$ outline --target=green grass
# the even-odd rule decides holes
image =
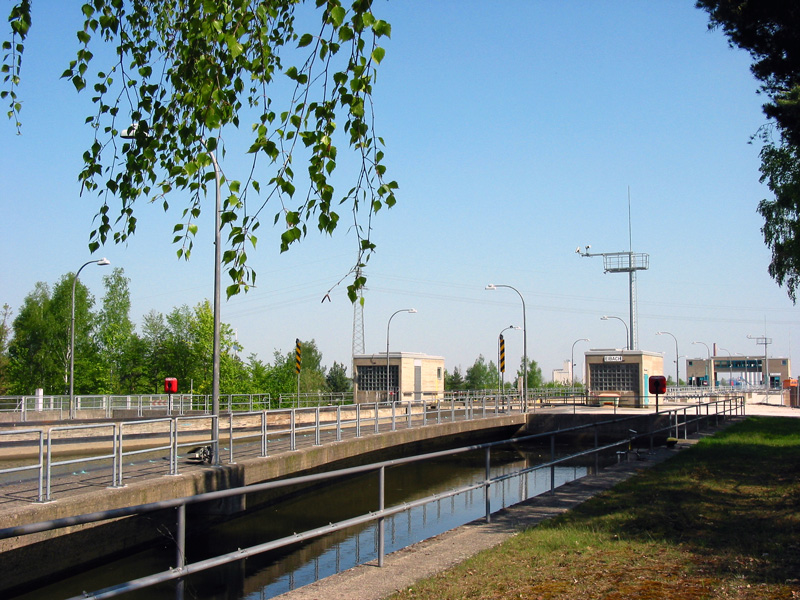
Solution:
[[[800,419],[753,417],[733,426],[579,506],[568,513],[519,534],[497,548],[482,553],[455,568],[394,595],[392,599],[528,599],[539,600],[594,599],[616,600],[773,599],[800,600]]]

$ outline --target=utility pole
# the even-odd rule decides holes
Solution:
[[[770,387],[768,361],[768,345],[772,343],[772,339],[765,336],[755,336],[747,335],[747,338],[755,340],[757,344],[764,345],[763,379],[765,388],[765,402],[769,405],[769,393]]]

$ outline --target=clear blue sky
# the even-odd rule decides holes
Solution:
[[[387,319],[397,309],[415,307],[419,313],[398,315],[391,324],[391,349],[445,356],[447,368],[468,368],[480,354],[495,360],[497,335],[507,325],[523,325],[519,298],[511,290],[485,291],[486,283],[514,285],[527,303],[528,351],[547,378],[568,359],[575,339],[591,338],[575,345],[576,359],[588,348],[624,347],[626,334],[620,322],[599,320],[604,313],[628,319],[628,276],[603,273],[601,258],[578,258],[574,248],[590,244],[597,253],[628,250],[628,188],[632,199],[633,250],[650,254],[650,269],[638,276],[639,348],[665,353],[665,371],[674,373],[674,341],[654,333],[666,329],[678,338],[680,354],[705,358],[706,348],[691,341],[714,343],[734,354],[760,354],[764,350],[746,335],[771,336],[770,356],[787,356],[800,341],[796,307],[766,273],[770,255],[763,243],[756,204],[769,193],[759,182],[759,145],[747,143],[764,122],[747,53],[729,48],[722,33],[707,31],[707,17],[688,1],[557,1],[398,0],[376,2],[375,13],[393,25],[376,88],[377,130],[385,138],[389,175],[400,183],[398,206],[375,219],[376,253],[369,263],[365,310],[366,352],[385,352]],[[86,246],[99,200],[81,193],[76,178],[91,133],[82,122],[92,111],[89,93],[79,94],[60,76],[77,44],[78,3],[38,0],[23,66],[23,134],[17,137],[11,123],[2,118],[0,302],[17,309],[38,280],[53,283],[88,260],[106,256],[130,278],[134,321],[152,309],[163,312],[212,297],[213,271],[211,209],[202,220],[191,262],[177,260],[170,230],[181,214],[143,203],[139,208],[139,233],[125,246],[110,245],[91,256]],[[231,324],[246,352],[270,361],[274,350],[290,351],[296,338],[315,339],[327,366],[335,360],[350,365],[353,309],[340,286],[324,304],[323,295],[351,267],[356,243],[344,227],[330,239],[314,233],[287,254],[278,254],[278,231],[268,217],[252,260],[258,274],[258,288],[224,303],[221,318]],[[80,275],[100,303],[104,268],[89,266]],[[514,370],[522,353],[522,332],[506,332],[508,362]],[[243,178],[247,163],[229,151],[222,168],[232,177]]]

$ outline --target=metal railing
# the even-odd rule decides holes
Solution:
[[[490,522],[492,513],[490,487],[510,478],[541,469],[550,469],[550,494],[555,493],[555,467],[560,464],[594,455],[597,470],[600,454],[621,447],[631,449],[633,442],[641,438],[648,438],[652,451],[656,434],[666,432],[679,437],[681,429],[687,438],[691,427],[698,431],[713,419],[715,424],[729,415],[744,414],[744,402],[741,397],[653,413],[646,433],[631,430],[609,443],[599,445],[599,429],[605,426],[617,426],[633,419],[640,419],[641,415],[628,416],[560,430],[522,436],[510,439],[380,462],[318,474],[297,477],[136,506],[65,518],[0,530],[0,540],[78,525],[105,521],[127,516],[140,515],[170,508],[177,508],[176,533],[173,537],[176,545],[175,566],[163,571],[69,599],[109,598],[176,579],[181,590],[184,578],[193,574],[350,527],[374,522],[377,528],[378,565],[383,567],[385,542],[384,522],[387,517],[439,500],[482,488],[485,494],[485,521]],[[276,489],[281,487],[316,482],[368,472],[376,472],[378,479],[378,492],[375,511],[279,539],[266,542],[189,564],[185,564],[186,506]],[[483,480],[464,485],[449,491],[389,507],[385,507],[385,470],[389,467],[469,452],[478,450],[484,451],[485,476]],[[490,475],[492,449],[511,444],[549,439],[550,458],[542,463],[494,477]],[[594,446],[560,457],[556,457],[556,436],[573,435],[586,429],[593,430]],[[654,428],[658,415],[667,415],[669,423],[666,427]]]
[[[38,462],[0,470],[0,475],[27,470],[37,470],[39,482],[38,503],[53,500],[52,481],[57,468],[88,462],[111,466],[109,487],[124,486],[123,462],[125,458],[161,452],[168,454],[166,473],[177,476],[183,449],[207,445],[214,449],[212,455],[220,457],[227,442],[227,461],[234,464],[237,457],[254,456],[265,457],[273,446],[281,445],[291,452],[307,445],[319,445],[324,441],[341,441],[346,434],[353,437],[405,428],[424,427],[430,424],[485,418],[492,415],[519,413],[523,409],[519,402],[505,401],[501,403],[490,397],[459,399],[452,398],[433,403],[415,401],[283,409],[228,413],[216,418],[211,415],[179,415],[146,420],[59,426],[44,429],[14,430],[3,432],[6,452],[13,452],[15,445],[21,450],[32,445],[28,434],[38,434]],[[219,419],[220,439],[212,439],[214,418]],[[59,461],[55,454],[69,454],[69,458]],[[103,475],[95,473],[93,477],[98,480]]]

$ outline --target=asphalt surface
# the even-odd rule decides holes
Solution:
[[[378,567],[376,562],[367,563],[279,596],[280,600],[381,600],[396,592],[413,586],[418,581],[441,572],[484,550],[494,547],[521,531],[547,519],[567,511],[599,493],[649,467],[670,458],[715,432],[710,430],[691,435],[688,440],[680,440],[674,449],[658,448],[653,454],[643,455],[644,459],[626,461],[605,469],[601,472],[569,483],[557,489],[554,495],[543,495],[508,508],[492,515],[492,522],[476,521],[385,556],[384,567]],[[747,415],[800,417],[800,409],[763,405],[747,405]],[[738,421],[739,417],[728,420],[727,424]]]

